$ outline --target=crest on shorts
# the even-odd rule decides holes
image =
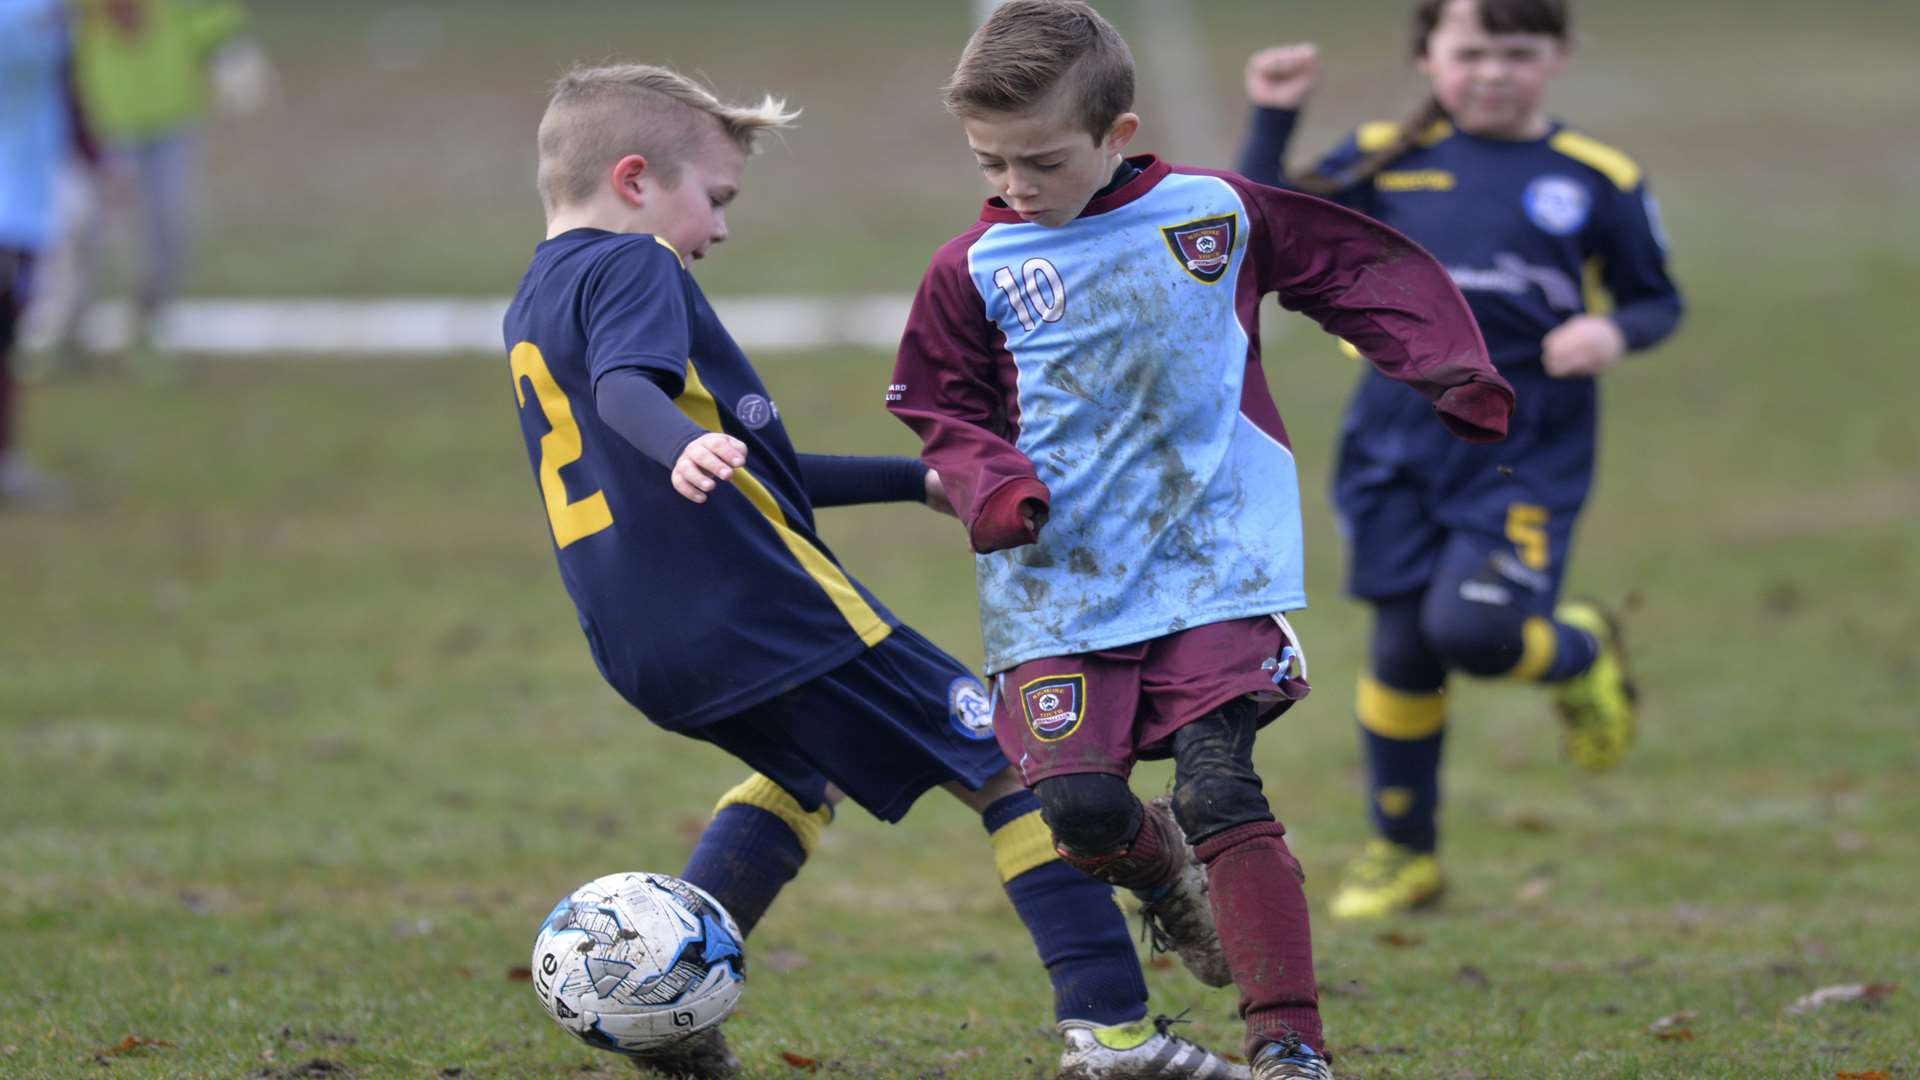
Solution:
[[[1022,701],[1027,724],[1037,738],[1044,742],[1058,741],[1071,735],[1081,723],[1084,716],[1085,678],[1083,674],[1045,677],[1028,682],[1021,687]]]
[[[1213,284],[1219,281],[1231,262],[1237,238],[1237,213],[1160,228],[1173,256],[1190,275],[1205,284]]]
[[[985,687],[971,675],[954,678],[949,687],[949,703],[950,719],[957,732],[970,739],[983,741],[993,737],[993,706]]]

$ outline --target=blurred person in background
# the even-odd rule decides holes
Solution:
[[[19,506],[58,507],[70,500],[66,486],[27,462],[16,444],[18,395],[11,365],[20,317],[25,306],[36,260],[52,238],[55,215],[55,186],[60,171],[75,151],[87,161],[98,161],[77,106],[73,87],[68,12],[64,0],[0,0],[0,510]]]
[[[246,12],[235,0],[75,0],[75,68],[81,100],[104,149],[104,180],[79,201],[55,298],[50,296],[57,362],[78,369],[88,365],[82,326],[95,298],[102,252],[116,234],[136,237],[139,263],[134,276],[132,322],[128,333],[132,362],[149,374],[164,372],[150,350],[154,332],[167,306],[179,294],[187,272],[199,182],[200,130],[214,100],[232,112],[257,112],[271,89],[272,72],[259,45],[244,35]]]
[[[1559,600],[1576,523],[1592,484],[1598,429],[1598,376],[1671,335],[1682,319],[1682,298],[1669,276],[1664,232],[1642,168],[1627,154],[1553,118],[1545,109],[1545,91],[1570,61],[1570,14],[1566,0],[1418,0],[1413,16],[1414,59],[1432,94],[1409,122],[1366,124],[1310,169],[1288,177],[1281,170],[1298,114],[1319,78],[1318,51],[1310,44],[1283,45],[1254,54],[1246,68],[1253,123],[1238,168],[1250,179],[1323,196],[1398,229],[1441,259],[1472,308],[1494,362],[1519,395],[1509,437],[1497,446],[1468,446],[1451,440],[1419,396],[1375,374],[1363,373],[1342,429],[1333,494],[1349,544],[1349,591],[1373,607],[1371,662],[1356,702],[1377,837],[1348,868],[1328,907],[1336,919],[1383,918],[1434,901],[1444,886],[1436,856],[1440,769],[1449,673],[1508,678],[1549,686],[1563,723],[1567,756],[1589,772],[1614,768],[1634,737],[1636,704],[1614,619],[1590,602]]]

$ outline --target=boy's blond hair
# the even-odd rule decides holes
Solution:
[[[588,201],[605,179],[607,170],[624,155],[640,154],[668,187],[677,184],[681,168],[712,134],[723,135],[742,151],[751,155],[762,132],[789,127],[800,114],[769,94],[754,106],[727,104],[696,81],[664,67],[641,64],[576,67],[557,80],[538,131],[538,188],[547,211]]]
[[[1117,118],[1131,109],[1135,92],[1134,65],[1129,48],[1111,24],[1082,0],[1010,0],[1000,6],[972,36],[944,93],[947,110],[964,119],[995,113],[1026,113],[1051,102],[1056,94],[1075,119],[1098,142],[1105,139]]]

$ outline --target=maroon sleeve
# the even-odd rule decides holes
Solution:
[[[937,252],[914,299],[887,395],[887,408],[922,438],[924,463],[938,473],[975,550],[982,553],[1032,542],[1045,515],[1050,494],[1029,459],[1017,449],[1017,399],[1012,387],[1012,365],[999,329],[990,322],[967,269],[966,253],[984,225],[945,245]]]
[[[1223,175],[1240,193],[1250,209],[1248,264],[1260,293],[1277,292],[1283,307],[1306,314],[1329,332],[1347,340],[1385,376],[1411,385],[1433,402],[1438,416],[1454,435],[1471,442],[1495,442],[1505,437],[1514,400],[1512,388],[1494,369],[1472,311],[1445,269],[1426,251],[1400,233],[1361,214],[1325,201]]]

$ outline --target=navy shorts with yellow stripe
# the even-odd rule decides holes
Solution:
[[[974,790],[1009,766],[994,738],[990,700],[982,683],[959,662],[906,626],[899,626],[883,640],[845,664],[776,697],[687,734],[716,745],[775,782],[810,812],[823,804],[829,782],[879,819],[896,823],[929,788],[955,780]]]

